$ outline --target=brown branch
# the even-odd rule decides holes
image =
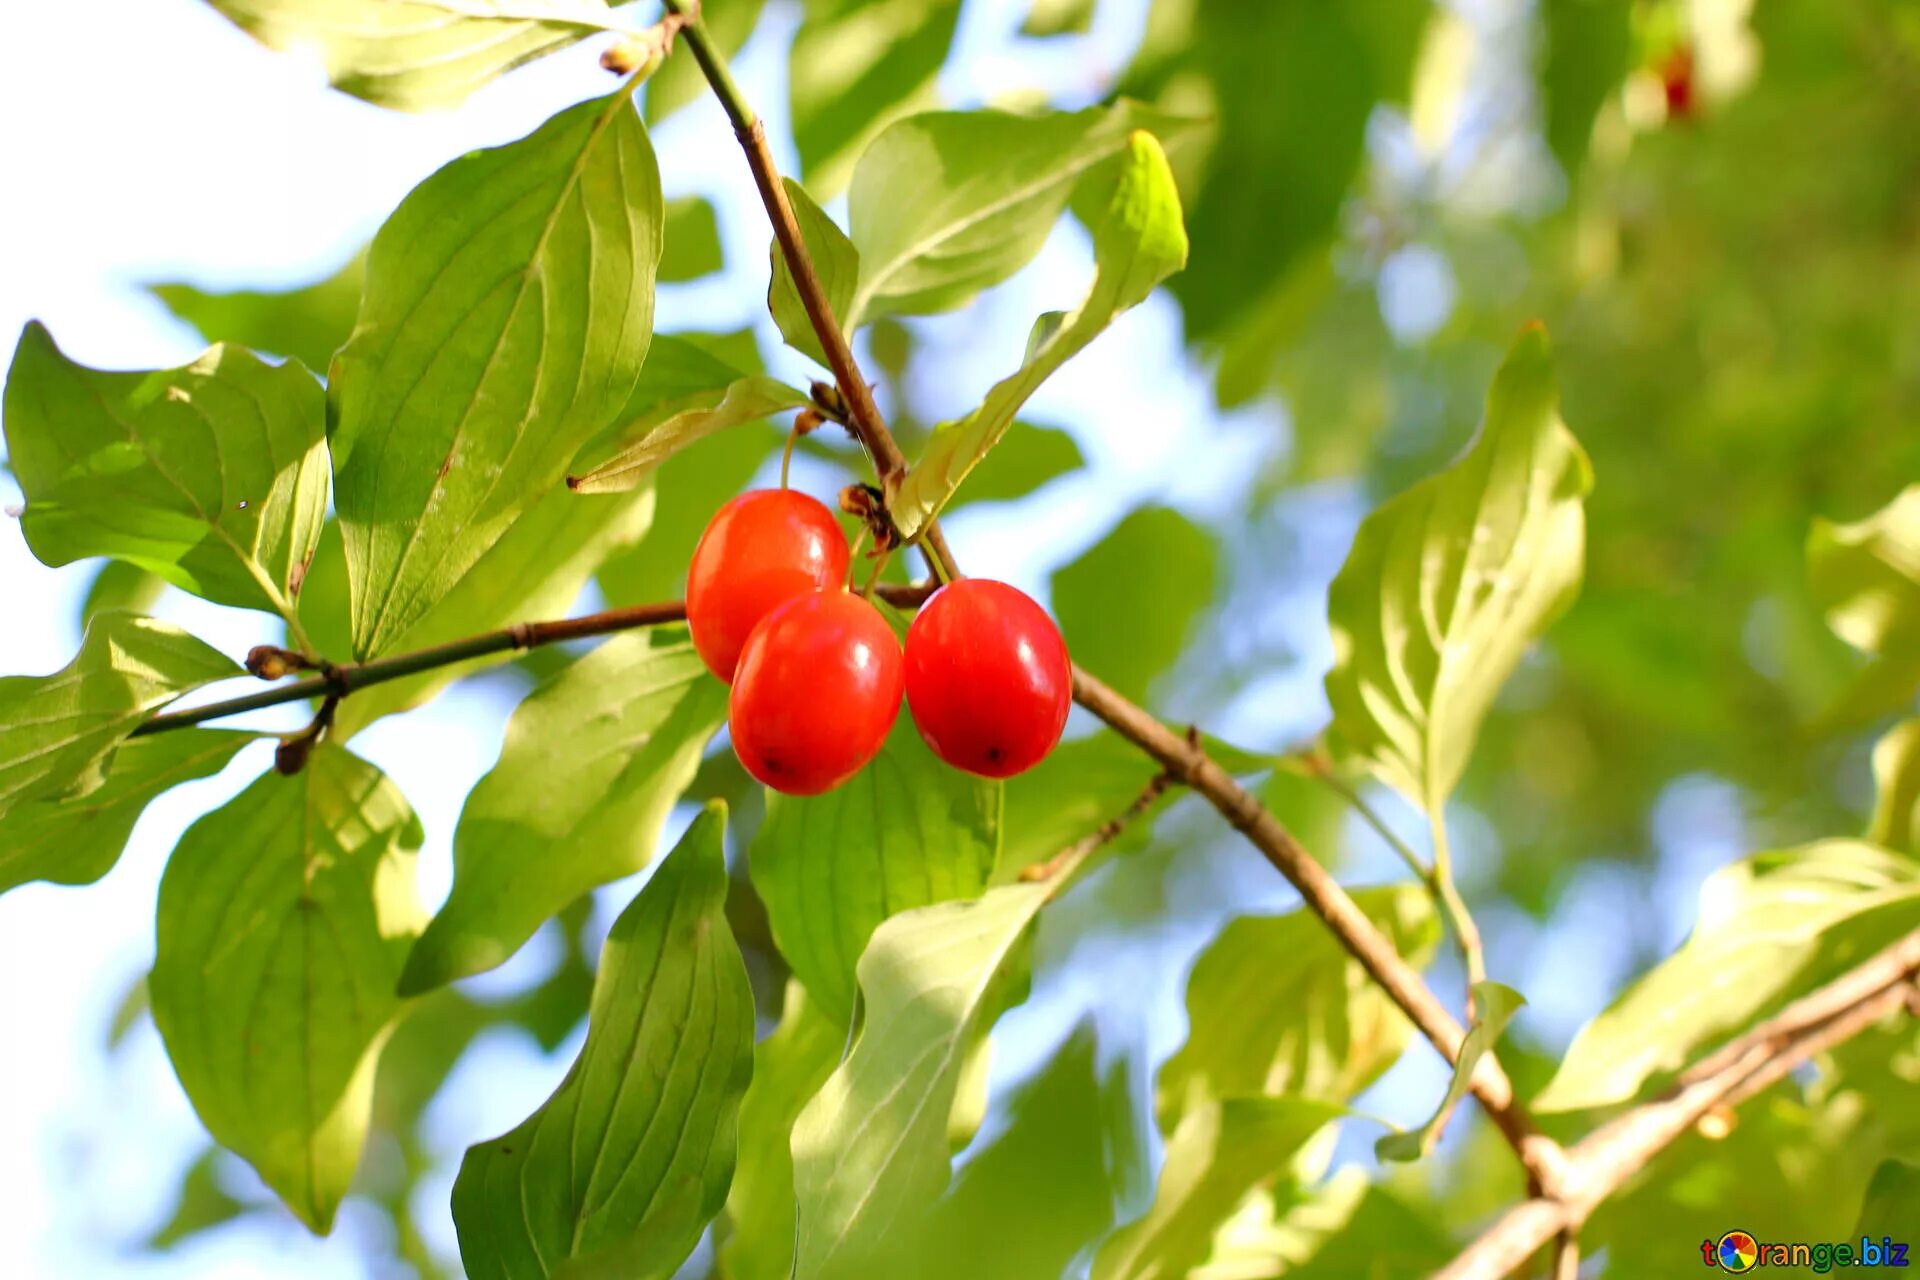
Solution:
[[[1749,1098],[1776,1083],[1804,1062],[1861,1032],[1906,1005],[1920,976],[1920,929],[1736,1039],[1686,1072],[1667,1094],[1617,1117],[1565,1152],[1568,1176],[1560,1198],[1537,1196],[1508,1211],[1438,1275],[1435,1280],[1494,1280],[1511,1274],[1555,1236],[1578,1228],[1593,1210],[1707,1114]]]
[[[324,674],[268,690],[185,710],[155,715],[134,730],[133,737],[179,729],[272,706],[324,696],[343,698],[354,691],[482,656],[531,648],[685,620],[685,602],[671,601],[623,607],[571,619],[522,623],[424,649],[353,664],[337,665],[318,663]],[[881,584],[876,593],[897,608],[917,608],[937,587],[934,583],[910,585]],[[264,645],[248,656],[260,672],[284,673],[286,667],[256,660]]]
[[[1264,806],[1209,757],[1197,742],[1178,734],[1079,667],[1073,671],[1075,700],[1158,761],[1168,772],[1206,798],[1297,889],[1304,901],[1451,1065],[1457,1062],[1465,1031],[1412,968],[1345,891]],[[1537,1185],[1550,1191],[1559,1186],[1564,1156],[1557,1144],[1537,1131],[1515,1097],[1511,1083],[1492,1052],[1482,1058],[1471,1079],[1471,1090],[1519,1156]]]
[[[1551,1280],[1577,1280],[1581,1254],[1577,1233],[1570,1230],[1561,1233],[1556,1239],[1554,1256],[1551,1273]]]

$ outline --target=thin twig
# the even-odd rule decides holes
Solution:
[[[1430,884],[1432,873],[1425,860],[1392,829],[1358,789],[1339,776],[1331,761],[1319,750],[1310,750],[1286,757],[1283,763],[1292,763],[1301,772],[1325,785],[1350,806],[1408,866],[1423,884]]]
[[[1708,1114],[1746,1099],[1780,1081],[1800,1065],[1907,1006],[1920,972],[1920,929],[1702,1060],[1669,1093],[1617,1117],[1565,1151],[1568,1177],[1559,1196],[1534,1196],[1503,1215],[1437,1276],[1435,1280],[1497,1280],[1512,1273],[1556,1236],[1583,1223],[1590,1212]]]
[[[1051,879],[1120,836],[1129,824],[1149,810],[1176,780],[1170,771],[1164,770],[1152,778],[1137,797],[1119,814],[1109,819],[1092,833],[1044,860],[1024,868],[1020,874],[1021,881],[1032,882]]]
[[[1556,1238],[1551,1280],[1578,1280],[1581,1252],[1577,1230],[1570,1229],[1563,1232]]]
[[[1437,808],[1428,812],[1435,860],[1427,882],[1448,920],[1467,973],[1466,1013],[1470,1022],[1475,1015],[1473,989],[1486,979],[1484,948],[1477,925],[1459,892],[1454,875],[1449,840],[1443,812]]]
[[[142,736],[178,729],[269,707],[325,696],[343,697],[358,690],[490,654],[526,649],[685,620],[685,602],[670,601],[617,608],[572,619],[523,623],[419,650],[354,664],[324,665],[323,674],[267,690],[182,711],[159,714],[140,725],[131,736]],[[891,605],[902,608],[917,608],[937,587],[932,583],[908,585],[884,584],[877,593]]]

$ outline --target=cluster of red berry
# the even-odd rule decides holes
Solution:
[[[709,670],[731,684],[729,723],[734,749],[749,774],[784,794],[815,795],[846,782],[878,753],[897,717],[903,693],[923,740],[947,764],[979,775],[1004,779],[1043,760],[1060,738],[1071,699],[1070,663],[1059,628],[1031,597],[1004,583],[981,579],[952,581],[929,598],[909,627],[904,651],[891,626],[871,602],[847,589],[850,548],[832,512],[812,497],[781,488],[746,492],[718,510],[693,554],[687,590],[687,616],[695,647]]]

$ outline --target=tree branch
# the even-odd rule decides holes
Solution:
[[[358,690],[490,654],[535,648],[558,642],[581,639],[685,620],[685,602],[672,601],[623,607],[571,619],[524,623],[427,648],[355,664],[323,667],[323,674],[257,693],[152,717],[133,731],[134,737],[175,730],[268,707],[325,696],[343,697]],[[914,585],[883,584],[876,591],[888,603],[905,609],[919,606],[936,588],[933,583]]]
[[[1465,1031],[1420,977],[1338,883],[1254,796],[1247,792],[1195,742],[1176,733],[1076,665],[1073,671],[1075,700],[1159,762],[1173,776],[1203,796],[1297,889],[1304,901],[1451,1065],[1457,1062]],[[1471,1090],[1521,1159],[1537,1185],[1551,1191],[1559,1186],[1565,1156],[1556,1143],[1539,1133],[1514,1096],[1512,1085],[1494,1054],[1482,1056],[1471,1080]]]
[[[1435,1280],[1492,1280],[1509,1275],[1554,1237],[1577,1228],[1596,1207],[1714,1108],[1734,1105],[1766,1089],[1812,1057],[1862,1032],[1906,1004],[1920,975],[1920,929],[1744,1034],[1692,1067],[1667,1094],[1614,1119],[1565,1152],[1568,1177],[1560,1198],[1537,1196],[1509,1210],[1437,1276]]]

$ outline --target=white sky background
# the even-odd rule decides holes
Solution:
[[[8,351],[28,318],[45,320],[70,356],[95,366],[155,368],[185,362],[201,344],[138,286],[176,278],[211,287],[292,287],[331,272],[362,243],[415,183],[462,151],[523,136],[563,105],[610,88],[593,43],[512,73],[456,112],[418,117],[385,112],[327,89],[318,69],[261,48],[198,0],[17,0],[0,19],[0,335]],[[266,767],[266,748],[252,748],[220,777],[176,789],[149,807],[116,871],[83,890],[32,884],[0,897],[0,1278],[113,1280],[125,1277],[351,1277],[365,1274],[352,1238],[373,1220],[349,1201],[333,1239],[318,1241],[287,1221],[214,1232],[157,1258],[129,1247],[167,1215],[178,1172],[205,1140],[148,1023],[116,1058],[104,1053],[105,1030],[123,990],[151,963],[154,895],[166,856],[182,829]],[[1223,418],[1212,412],[1207,377],[1182,354],[1178,309],[1157,295],[1070,364],[1036,397],[1029,416],[1073,429],[1091,468],[1017,508],[953,521],[969,570],[1044,589],[1047,570],[1097,541],[1118,514],[1144,498],[1173,502],[1203,521],[1234,509],[1262,454],[1285,445],[1284,415],[1272,405]],[[713,281],[661,290],[662,329],[758,325],[775,372],[807,377],[809,362],[781,349],[764,315],[767,227],[719,109],[701,100],[655,133],[667,194],[708,193],[719,210],[730,270]],[[354,748],[392,774],[427,825],[420,880],[430,906],[446,892],[450,833],[467,789],[495,760],[509,702],[484,689],[459,691],[357,737]],[[1036,265],[965,313],[930,321],[922,330],[940,357],[916,367],[915,406],[930,420],[959,413],[1018,361],[1034,314],[1075,305],[1092,273],[1085,236],[1066,222]],[[1040,43],[1017,38],[1021,0],[970,3],[943,89],[959,105],[1039,86],[1071,106],[1101,95],[1137,40],[1144,2],[1104,3],[1092,36]],[[39,566],[11,522],[0,523],[0,673],[48,673],[77,649],[77,606],[89,573]],[[524,1042],[501,1037],[464,1061],[432,1117],[435,1141],[454,1164],[463,1146],[517,1123],[555,1084],[574,1047],[544,1061]],[[750,98],[783,137],[784,52],[793,12],[776,4],[736,70]],[[1306,668],[1234,716],[1236,723],[1310,723],[1322,716],[1317,673],[1326,660],[1318,617],[1305,617]],[[269,620],[169,593],[161,611],[233,655],[275,635]],[[1591,976],[1606,966],[1581,947],[1555,1022],[1571,1028],[1602,996]],[[1407,265],[1416,313],[1452,285],[1424,258]],[[1438,1093],[1434,1064],[1416,1048],[1400,1076],[1415,1100]],[[453,1249],[444,1184],[424,1192],[435,1244]],[[1691,884],[1729,849],[1687,860],[1682,913],[1691,917]],[[1554,969],[1537,927],[1513,924],[1536,964]],[[1184,958],[1154,979],[1176,993]],[[512,968],[538,969],[538,944]],[[9,481],[0,480],[0,502],[19,500]],[[1387,856],[1362,875],[1392,875]],[[1283,900],[1273,884],[1257,906]],[[1216,912],[1256,906],[1230,898]]]

